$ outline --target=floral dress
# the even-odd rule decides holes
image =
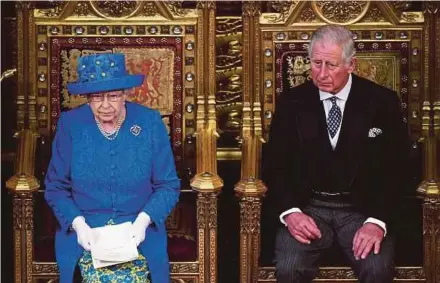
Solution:
[[[81,273],[82,278],[84,283],[103,283],[101,282],[110,283],[151,283],[150,274],[147,262],[144,256],[139,253],[138,259],[128,262],[96,269],[94,268],[92,260],[91,252],[84,251],[83,254],[78,263]],[[112,219],[106,224],[109,225],[115,225]]]

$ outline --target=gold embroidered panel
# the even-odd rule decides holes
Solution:
[[[51,98],[51,134],[55,132],[56,124],[61,111],[69,109],[85,102],[85,97],[70,96],[66,87],[68,82],[77,80],[77,61],[80,56],[100,52],[121,52],[127,55],[126,65],[129,73],[142,73],[147,76],[143,84],[132,91],[129,95],[130,99],[160,111],[169,130],[177,168],[181,169],[183,156],[182,143],[183,138],[182,131],[183,124],[182,119],[182,63],[182,42],[180,37],[167,37],[151,38],[147,37],[121,38],[96,37],[80,38],[53,37],[50,41],[50,85],[49,94]],[[46,80],[40,80],[40,85],[44,84]],[[143,47],[144,43],[150,47]]]
[[[172,49],[166,48],[155,48],[113,48],[101,51],[88,49],[81,50],[76,48],[61,51],[61,66],[62,83],[61,81],[62,105],[65,108],[73,108],[86,102],[86,98],[82,96],[70,96],[66,87],[67,83],[77,81],[77,61],[80,56],[101,53],[123,53],[126,57],[126,65],[127,71],[131,74],[145,74],[145,79],[142,85],[129,92],[128,99],[129,100],[160,111],[162,115],[170,115],[173,113],[174,67],[174,62],[175,54]]]
[[[405,121],[408,125],[413,140],[417,140],[420,135],[420,96],[422,92],[421,75],[421,52],[422,34],[420,29],[409,29],[405,31],[389,30],[353,30],[357,52],[358,63],[355,69],[355,73],[388,88],[395,90],[401,98],[401,106]],[[312,31],[308,30],[300,31],[289,31],[264,31],[262,38],[263,66],[264,120],[264,132],[266,139],[275,105],[277,96],[283,92],[286,88],[291,89],[311,78],[310,62],[307,54],[307,50]]]
[[[144,73],[146,78],[142,86],[136,88],[130,92],[128,99],[159,110],[168,129],[170,135],[177,168],[185,188],[189,190],[189,180],[195,169],[193,151],[193,138],[187,138],[193,136],[195,129],[195,82],[196,74],[195,51],[196,22],[194,18],[176,23],[172,21],[161,24],[155,23],[151,24],[133,22],[108,24],[107,22],[100,22],[96,19],[81,22],[64,20],[46,21],[44,17],[58,17],[61,12],[57,10],[43,11],[50,14],[41,15],[43,10],[36,11],[36,15],[42,16],[35,25],[36,34],[33,57],[35,69],[30,76],[36,79],[33,85],[35,92],[36,115],[39,132],[43,140],[50,141],[56,127],[56,123],[61,111],[70,109],[86,102],[82,96],[70,97],[66,88],[66,83],[76,80],[76,63],[79,56],[99,52],[122,52],[126,54],[126,67],[130,73]],[[142,8],[150,10],[163,4],[142,2]],[[68,3],[66,7],[62,5],[57,7],[64,9],[73,5],[77,8],[81,6]],[[37,165],[44,169],[47,165]],[[85,6],[90,7],[88,1]]]
[[[378,84],[394,90],[398,90],[400,85],[399,75],[400,69],[395,67],[399,61],[400,54],[394,54],[380,53],[368,54],[358,53],[357,57],[358,61],[354,73],[360,76],[368,79]],[[291,89],[311,79],[311,65],[308,56],[298,55],[297,52],[288,52],[283,53],[282,58],[285,62],[286,66],[282,71],[285,75],[288,83],[285,87]]]

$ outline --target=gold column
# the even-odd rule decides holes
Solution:
[[[38,180],[34,177],[34,170],[36,143],[38,135],[35,131],[35,127],[28,127],[33,123],[29,116],[35,116],[35,109],[31,112],[28,101],[35,101],[35,91],[33,97],[30,97],[32,81],[30,77],[33,66],[29,59],[30,43],[33,37],[32,2],[17,2],[16,7],[17,11],[18,57],[17,67],[18,73],[17,116],[18,139],[16,167],[14,176],[6,182],[6,186],[13,195],[13,237],[15,258],[14,259],[14,271],[15,273],[14,282],[18,283],[23,282],[32,283],[33,245],[33,218],[34,214],[33,207],[34,192],[40,187]]]
[[[200,283],[217,283],[217,201],[219,192],[223,186],[223,182],[218,175],[207,172],[196,174],[191,183],[191,187],[198,192],[197,203],[197,218],[198,240],[199,279]]]
[[[424,265],[427,281],[430,283],[440,282],[440,186],[439,171],[437,159],[437,149],[440,132],[440,82],[438,79],[440,75],[440,3],[430,2],[424,2],[423,10],[425,15],[424,44],[425,48],[424,55],[425,78],[424,79],[425,93],[422,110],[423,114],[422,119],[422,137],[424,144],[424,178],[417,191],[424,196],[423,213],[424,255]]]
[[[242,149],[241,180],[235,187],[236,194],[240,202],[240,283],[257,282],[258,276],[258,261],[260,250],[260,227],[261,201],[267,189],[260,179],[260,165],[262,144],[264,141],[262,137],[262,130],[260,92],[260,39],[259,18],[261,11],[260,2],[246,1],[243,4],[243,106]]]
[[[215,1],[204,1],[200,0],[197,4],[199,19],[197,27],[197,78],[196,82],[197,86],[196,148],[197,152],[196,161],[197,173],[191,181],[191,187],[198,192],[197,201],[198,250],[199,270],[199,282],[202,283],[208,282],[213,283],[217,282],[217,198],[220,191],[223,186],[223,182],[217,174],[216,146],[218,134],[217,129],[215,105],[215,38],[216,5]]]
[[[15,175],[6,182],[6,186],[13,195],[13,234],[14,250],[15,256],[14,261],[15,283],[28,282],[32,282],[33,243],[33,203],[34,193],[40,186],[38,181],[33,174],[34,170],[34,164],[36,141],[38,134],[34,133],[28,129],[24,129],[19,132],[18,137],[17,159],[16,166]]]

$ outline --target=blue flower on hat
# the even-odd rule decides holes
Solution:
[[[125,56],[121,53],[102,53],[104,54],[99,54],[83,56],[78,59],[78,65],[77,70],[79,79],[75,82],[67,84],[68,91],[73,95],[95,93],[132,88],[142,84],[145,76],[142,74],[130,75],[127,71],[125,65]]]

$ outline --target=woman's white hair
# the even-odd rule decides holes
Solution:
[[[353,35],[351,31],[344,26],[334,25],[327,25],[317,29],[313,34],[308,48],[308,54],[311,59],[312,57],[312,51],[313,47],[316,42],[320,42],[333,43],[342,46],[342,59],[347,63],[355,56],[356,52],[354,45]]]

